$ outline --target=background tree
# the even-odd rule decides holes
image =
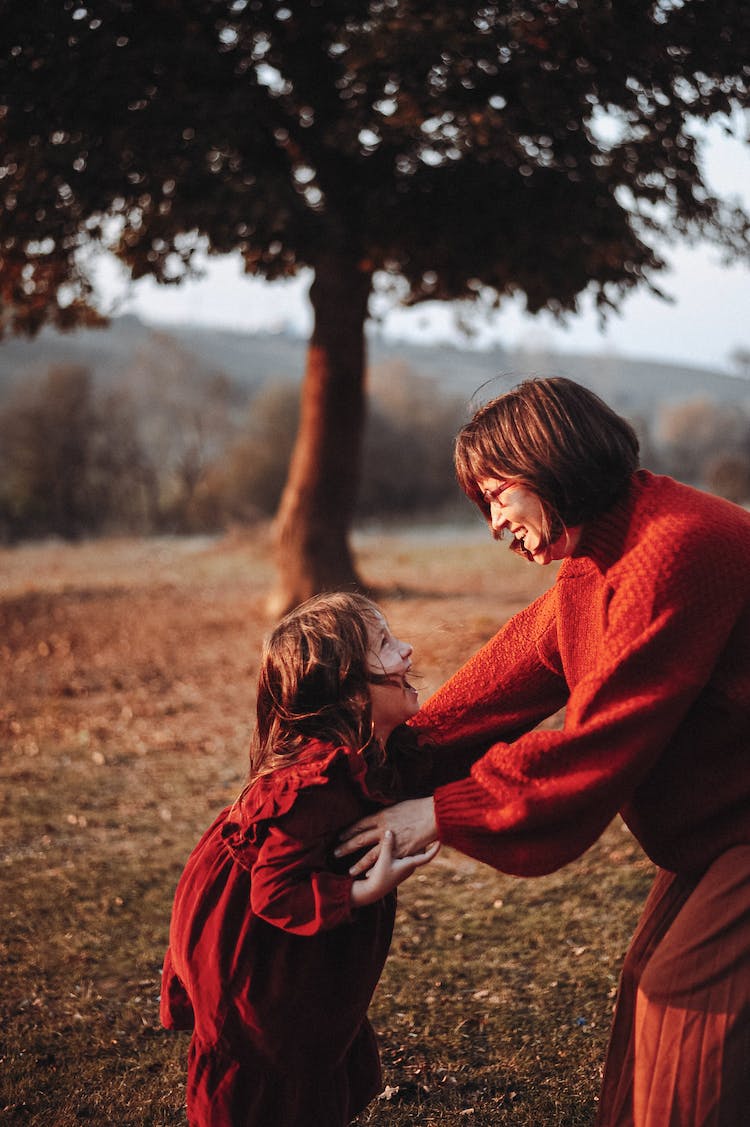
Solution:
[[[737,410],[736,406],[720,405],[703,396],[677,403],[663,403],[657,414],[654,430],[654,439],[666,473],[698,486],[706,483],[706,465],[720,453],[726,455],[741,455],[748,445],[748,419],[744,412]]]
[[[746,505],[750,504],[750,448],[743,452],[718,454],[708,460],[703,468],[707,486],[711,491],[738,504]]]
[[[452,454],[455,434],[466,419],[466,405],[461,399],[439,395],[433,380],[420,375],[402,361],[379,364],[369,370],[368,387],[370,408],[363,444],[363,475],[357,507],[357,517],[378,519],[414,518],[415,513],[434,515],[438,513],[455,517],[456,512],[466,515],[456,483]]]
[[[286,379],[267,383],[253,398],[242,435],[230,448],[222,460],[220,471],[214,466],[214,474],[221,479],[213,486],[221,499],[221,506],[230,519],[245,521],[272,516],[278,505],[283,489],[299,419],[299,387]]]
[[[69,539],[116,529],[148,530],[148,491],[151,469],[138,440],[135,414],[129,397],[119,391],[97,396],[89,370],[76,365],[54,365],[44,376],[19,385],[0,409],[0,539],[12,540],[22,536],[54,535]]]
[[[186,533],[194,530],[202,521],[199,498],[209,468],[236,435],[242,404],[228,377],[204,364],[167,333],[153,332],[136,354],[124,378],[139,406],[139,438],[155,471],[158,485],[154,509],[154,525],[163,530]]]
[[[34,6],[4,1],[0,66],[0,166],[4,204],[0,220],[0,316],[6,329],[34,331],[47,319],[66,326],[91,316],[92,283],[84,251],[91,239],[110,245],[137,278],[148,273],[164,283],[180,280],[203,240],[213,254],[239,249],[248,271],[271,280],[311,267],[314,321],[303,390],[300,428],[277,518],[280,576],[279,609],[320,588],[357,581],[347,536],[356,498],[363,419],[364,326],[373,285],[389,286],[403,302],[467,297],[491,307],[507,294],[524,293],[529,310],[573,311],[586,289],[604,311],[641,283],[652,287],[663,262],[655,247],[664,231],[715,238],[731,254],[748,253],[748,217],[713,196],[702,175],[694,125],[748,104],[750,9],[745,0],[561,0],[479,0],[151,0],[70,0]],[[615,133],[598,129],[605,110]]]

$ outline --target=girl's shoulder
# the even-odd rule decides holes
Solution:
[[[367,764],[362,750],[311,739],[300,755],[291,762],[255,779],[243,792],[230,812],[228,821],[246,827],[277,818],[289,812],[302,792],[339,783],[367,795]]]

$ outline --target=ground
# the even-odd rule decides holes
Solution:
[[[274,579],[266,530],[211,539],[108,540],[74,545],[47,543],[0,550],[0,735],[2,903],[0,1025],[0,1122],[62,1127],[82,1122],[105,1125],[184,1124],[185,1035],[168,1034],[158,1026],[159,977],[174,887],[188,852],[216,812],[236,795],[244,779],[261,638],[272,624],[265,606]],[[527,1127],[587,1127],[591,1125],[619,964],[651,876],[651,866],[618,821],[585,857],[559,874],[527,882],[506,877],[449,850],[402,887],[393,949],[370,1012],[381,1042],[387,1090],[360,1118],[361,1125],[512,1124]],[[354,539],[358,562],[398,636],[413,643],[425,698],[511,614],[544,590],[555,574],[516,558],[481,534],[412,530],[396,533],[361,533]]]

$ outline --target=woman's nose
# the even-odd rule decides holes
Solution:
[[[505,525],[506,521],[501,506],[493,504],[490,510],[490,521],[493,531],[501,531]]]

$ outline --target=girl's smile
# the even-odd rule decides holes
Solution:
[[[367,661],[369,671],[377,676],[388,677],[388,681],[369,684],[374,734],[379,741],[384,742],[396,726],[407,720],[417,712],[419,707],[417,690],[409,683],[407,676],[412,666],[411,657],[414,648],[408,643],[402,642],[392,634],[385,619],[379,614],[370,627]]]

